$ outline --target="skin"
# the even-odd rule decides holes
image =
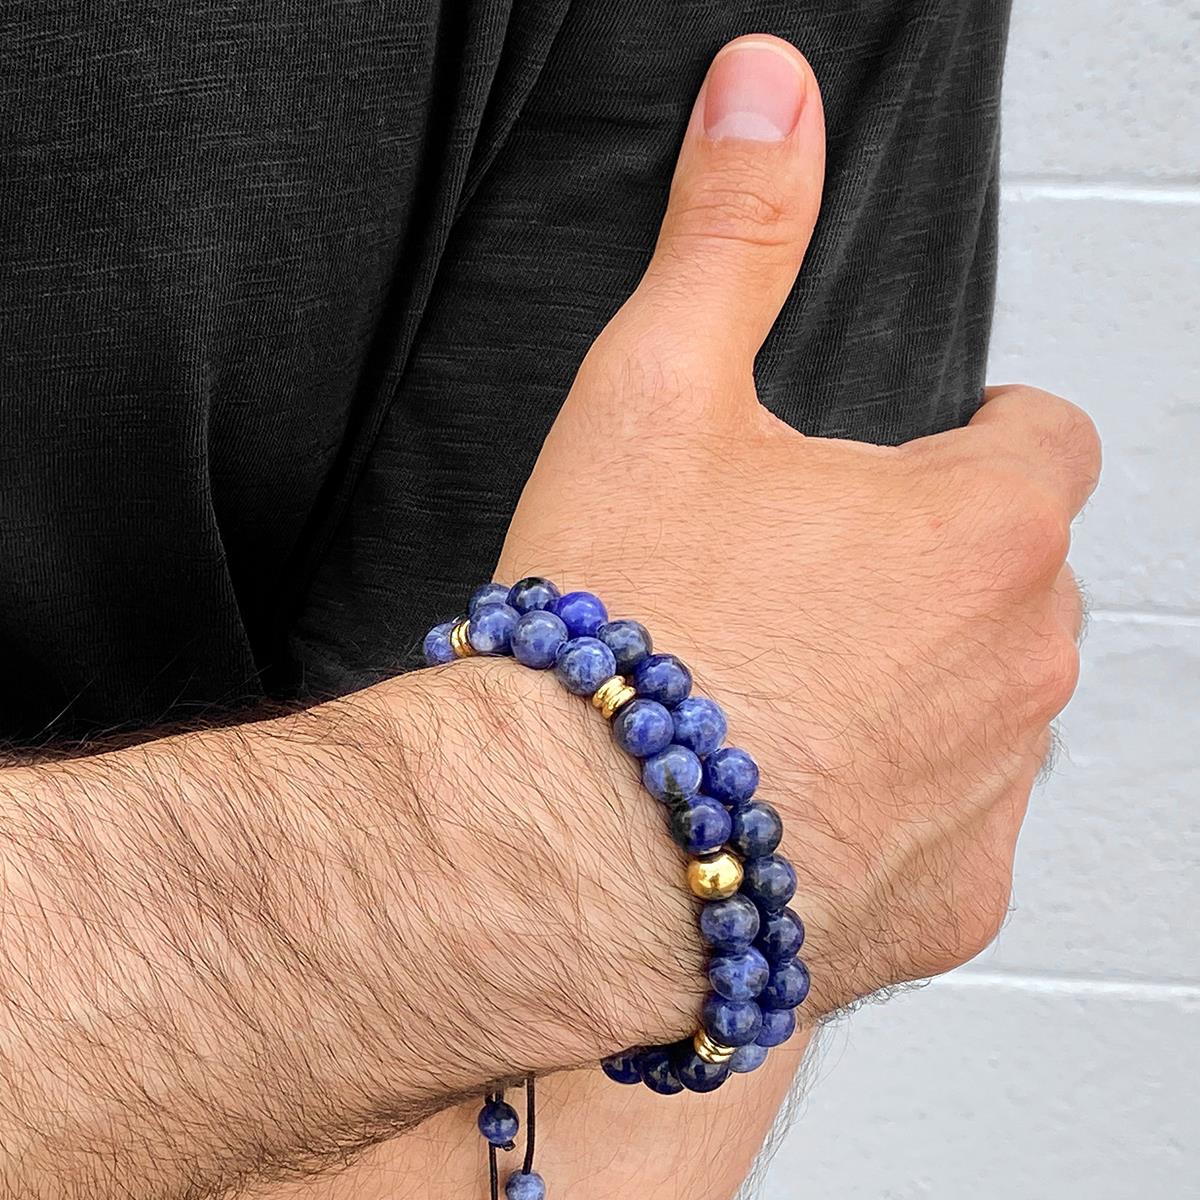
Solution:
[[[175,1197],[229,1194],[353,1198],[483,1195],[482,1146],[472,1127],[480,1093],[502,1078],[544,1072],[539,1164],[555,1195],[729,1198],[745,1173],[804,1052],[800,1035],[768,1067],[707,1097],[659,1098],[579,1069],[620,1047],[689,1033],[703,989],[692,902],[680,886],[682,862],[598,716],[543,675],[504,661],[464,660],[275,721],[197,732],[65,763],[18,763],[0,771],[0,1069],[0,1197]],[[750,49],[726,50],[702,91],[683,149],[658,250],[644,280],[589,353],[517,508],[496,577],[539,573],[604,594],[615,614],[638,614],[728,711],[732,738],[756,754],[802,880],[795,904],[809,925],[810,1022],[866,993],[956,967],[990,941],[1007,909],[1014,844],[1052,721],[1075,685],[1079,599],[1065,562],[1071,521],[1096,482],[1100,453],[1090,421],[1071,404],[1026,388],[997,389],[969,427],[892,449],[802,438],[757,405],[752,361],[799,269],[819,207],[824,139],[819,95],[807,63],[784,42],[755,38],[774,65],[747,71]],[[760,78],[797,91],[774,106],[799,114],[788,137],[770,142],[720,118]]]

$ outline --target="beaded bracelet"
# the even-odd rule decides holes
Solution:
[[[672,838],[688,855],[687,886],[703,903],[699,913],[700,935],[711,950],[707,970],[710,989],[695,1036],[669,1046],[639,1047],[608,1057],[601,1065],[608,1077],[621,1084],[641,1084],[662,1095],[716,1090],[733,1074],[754,1071],[765,1061],[768,1049],[786,1041],[796,1029],[795,1009],[809,994],[809,972],[798,956],[806,935],[801,919],[787,906],[798,886],[794,867],[777,852],[783,833],[781,817],[771,805],[753,798],[760,779],[757,764],[744,749],[723,746],[727,731],[726,715],[711,699],[691,695],[692,673],[675,655],[654,653],[650,634],[637,620],[610,620],[601,599],[582,590],[563,595],[551,581],[531,576],[511,586],[485,583],[470,598],[466,616],[434,626],[424,640],[425,661],[431,666],[474,655],[510,655],[528,668],[553,669],[568,691],[586,697],[612,725],[617,745],[640,761],[643,786],[665,806]],[[492,1198],[498,1200],[497,1149],[513,1150],[520,1120],[500,1091],[488,1094],[477,1125],[488,1143]],[[546,1184],[533,1169],[534,1081],[527,1078],[527,1123],[524,1168],[510,1175],[505,1186],[506,1200],[544,1200]]]

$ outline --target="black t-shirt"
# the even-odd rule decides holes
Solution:
[[[422,632],[489,572],[520,489],[586,347],[639,278],[653,243],[682,129],[706,66],[723,41],[747,31],[774,32],[796,43],[812,61],[825,97],[830,140],[825,208],[803,275],[757,364],[761,398],[805,432],[892,443],[963,422],[979,402],[993,288],[999,87],[1008,6],[1000,0],[535,0],[164,5],[155,0],[41,0],[0,7],[0,675],[0,737],[23,742],[161,722],[269,696],[332,694],[411,663]]]

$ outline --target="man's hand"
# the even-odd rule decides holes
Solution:
[[[1072,405],[1023,388],[996,391],[969,428],[892,449],[803,438],[759,407],[752,379],[753,357],[791,286],[818,212],[824,131],[817,87],[805,62],[789,45],[759,37],[734,43],[720,55],[694,110],[657,252],[642,284],[593,347],[542,453],[513,521],[496,577],[512,580],[533,571],[604,595],[614,614],[643,618],[661,649],[677,651],[731,716],[731,740],[751,748],[763,766],[761,793],[786,816],[786,850],[801,879],[795,906],[807,921],[815,991],[799,1014],[811,1018],[870,991],[955,967],[989,942],[1007,909],[1013,845],[1053,718],[1075,683],[1079,599],[1064,562],[1070,521],[1096,480],[1099,452],[1090,422]],[[593,1069],[558,1075],[543,1083],[538,1160],[553,1189],[577,1200],[732,1196],[747,1171],[797,1067],[806,1039],[800,1034],[756,1072],[711,1095],[664,1098],[611,1084]],[[439,1115],[340,1179],[287,1193],[287,1200],[417,1200],[435,1175],[447,1198],[485,1193],[472,1104]],[[695,933],[653,907],[643,932],[685,946]],[[682,871],[678,856],[660,830],[651,849]],[[640,793],[629,816],[656,806]],[[765,137],[796,118],[785,140]]]
[[[893,983],[942,972],[971,958],[993,938],[1007,910],[1014,846],[1030,789],[1048,747],[1048,724],[1068,700],[1076,681],[1079,598],[1065,563],[1070,524],[1096,483],[1100,454],[1093,426],[1080,409],[1025,387],[994,390],[969,427],[893,448],[802,437],[758,405],[752,375],[754,358],[793,282],[817,217],[822,183],[823,116],[815,82],[799,54],[783,43],[760,38],[722,51],[754,59],[752,69],[711,73],[688,131],[656,253],[643,281],[588,354],[523,495],[501,559],[500,578],[539,572],[606,597],[614,615],[637,615],[654,632],[658,649],[678,652],[730,715],[730,741],[750,748],[762,765],[762,794],[786,816],[785,851],[799,869],[797,908],[809,923],[814,993],[805,1010],[811,1017]]]

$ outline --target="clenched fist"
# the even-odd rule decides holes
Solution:
[[[822,113],[815,82],[791,47],[758,38],[756,51],[736,42],[724,54],[756,54],[756,74],[725,80],[718,59],[689,127],[656,252],[643,281],[588,353],[511,523],[497,577],[543,574],[605,596],[614,615],[637,615],[654,631],[657,648],[677,652],[730,715],[730,741],[750,748],[763,768],[762,796],[781,809],[787,830],[784,851],[799,867],[797,907],[809,923],[814,992],[807,1011],[827,1011],[889,984],[944,971],[972,957],[992,939],[1007,909],[1014,845],[1032,784],[1047,749],[1048,727],[1076,684],[1079,598],[1065,563],[1071,521],[1095,485],[1100,455],[1091,422],[1072,404],[1027,388],[995,389],[968,427],[892,448],[802,437],[759,405],[752,380],[753,359],[796,278],[818,211],[822,181]],[[772,107],[754,123],[738,109],[765,98]]]

